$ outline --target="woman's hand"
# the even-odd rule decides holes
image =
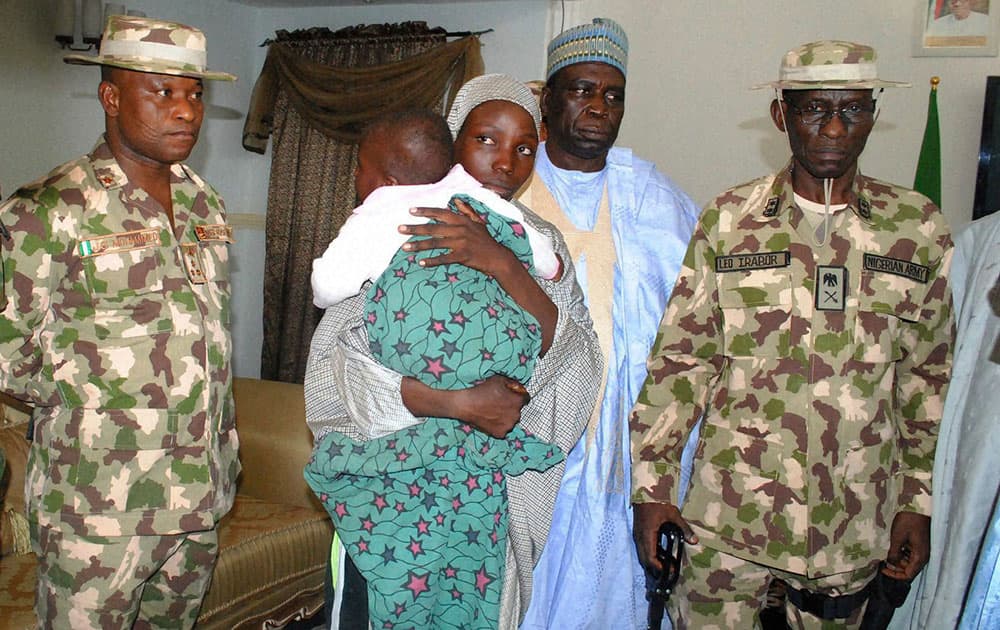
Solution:
[[[497,242],[489,233],[483,220],[469,205],[458,199],[455,201],[459,214],[445,208],[415,208],[411,210],[412,215],[429,218],[433,221],[419,225],[403,225],[399,227],[399,232],[412,236],[427,236],[424,240],[407,242],[403,246],[404,251],[415,252],[442,248],[450,251],[421,260],[420,265],[430,267],[453,263],[457,263],[493,276],[512,265],[523,266],[510,250]]]
[[[493,277],[520,307],[532,314],[538,320],[542,330],[542,356],[547,352],[553,341],[558,317],[558,309],[511,250],[497,242],[489,233],[484,222],[474,210],[460,199],[456,199],[457,213],[441,208],[414,208],[410,213],[438,221],[419,225],[400,225],[399,232],[409,235],[429,237],[419,241],[409,241],[403,245],[404,251],[416,252],[445,247],[449,252],[421,260],[421,266],[434,266],[453,263],[461,264]]]
[[[504,438],[520,420],[520,411],[530,400],[529,394],[521,383],[501,375],[495,375],[474,386],[459,390],[440,390],[432,388],[415,379],[406,376],[401,382],[401,395],[406,406],[416,416],[432,416],[453,418],[469,425],[495,438]]]

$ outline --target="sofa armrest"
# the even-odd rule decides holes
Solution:
[[[303,470],[312,453],[312,434],[305,422],[303,385],[247,378],[234,378],[233,387],[236,411],[236,422],[240,443],[239,454],[242,470],[237,492],[263,500],[323,510],[322,506],[304,480]]]

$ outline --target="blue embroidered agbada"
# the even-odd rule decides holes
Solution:
[[[543,142],[537,153],[535,170],[572,223],[583,230],[594,226],[606,183],[617,260],[614,268],[613,335],[607,382],[595,437],[588,450],[585,435],[567,457],[566,470],[557,498],[551,531],[535,571],[532,600],[521,630],[580,628],[645,628],[645,577],[632,542],[632,513],[630,505],[630,452],[627,416],[646,377],[646,361],[700,210],[671,180],[626,148],[611,148],[605,169],[595,174],[558,169],[549,161]],[[581,285],[587,287],[587,260],[575,261]]]

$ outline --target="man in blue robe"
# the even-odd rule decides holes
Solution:
[[[599,19],[563,32],[549,43],[547,81],[540,100],[548,131],[548,140],[538,147],[534,175],[519,200],[561,230],[572,254],[608,367],[603,391],[587,432],[569,454],[555,506],[551,531],[535,571],[531,603],[521,630],[576,628],[611,629],[646,627],[645,578],[631,539],[629,412],[646,376],[646,361],[700,209],[670,179],[626,148],[613,147],[623,118],[628,42],[622,27],[610,19]]]

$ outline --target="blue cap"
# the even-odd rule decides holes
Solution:
[[[591,24],[576,26],[561,33],[550,42],[547,48],[547,66],[546,79],[550,78],[561,68],[578,63],[595,62],[606,63],[618,69],[625,76],[628,56],[628,40],[624,29],[616,22],[608,18],[594,18]]]

